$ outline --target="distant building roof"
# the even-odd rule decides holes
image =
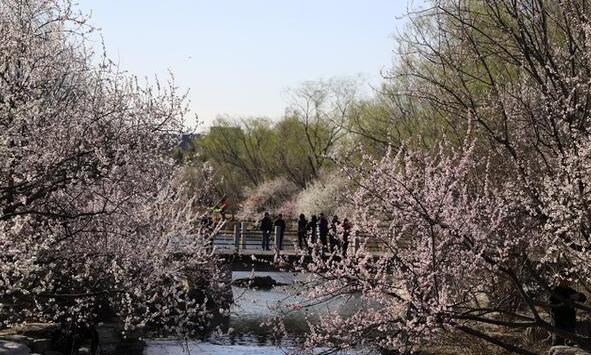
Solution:
[[[197,139],[201,138],[201,134],[197,133],[185,133],[181,134],[180,139],[179,148],[183,150],[187,150],[191,148],[192,146],[192,142]]]

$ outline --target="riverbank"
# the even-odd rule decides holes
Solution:
[[[64,355],[71,354],[86,355],[92,353],[91,339],[79,336],[75,338],[68,337],[58,324],[51,323],[29,323],[0,331],[0,354],[21,355],[35,354],[56,355]],[[117,323],[101,323],[96,329],[98,344],[97,350],[102,354],[142,355],[144,350],[144,342],[136,337],[122,338],[121,329]]]
[[[286,347],[276,346],[237,345],[221,345],[199,342],[188,342],[182,343],[172,340],[160,340],[156,341],[148,341],[144,355],[234,355],[284,355],[294,350]],[[361,352],[350,351],[339,353],[342,355],[354,355],[361,354]],[[313,353],[320,353],[326,349],[318,349]],[[362,354],[368,354],[366,351]]]

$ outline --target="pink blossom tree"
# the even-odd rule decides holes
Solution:
[[[293,197],[298,191],[298,187],[291,181],[282,177],[266,181],[256,187],[250,188],[246,188],[244,193],[246,197],[242,203],[237,216],[239,220],[258,221],[262,218],[264,212],[268,212],[273,215],[281,213],[288,213],[288,218],[294,217],[290,212],[290,208],[284,207]]]
[[[413,149],[404,147],[381,158],[366,157],[360,166],[346,169],[357,184],[355,230],[382,243],[385,254],[376,257],[362,247],[345,258],[335,255],[328,258],[317,255],[304,269],[320,276],[307,284],[308,301],[316,304],[341,296],[359,295],[368,306],[347,318],[333,312],[312,326],[307,345],[327,344],[335,350],[365,344],[406,352],[436,341],[444,334],[457,333],[472,336],[515,353],[533,354],[532,345],[519,336],[527,329],[540,329],[566,338],[585,349],[591,349],[591,338],[587,334],[565,331],[553,326],[549,316],[551,290],[560,280],[588,293],[591,285],[590,251],[591,201],[589,112],[591,83],[590,30],[591,6],[585,1],[537,2],[523,1],[431,1],[431,7],[410,15],[411,30],[405,37],[400,65],[391,75],[405,82],[395,95],[450,124],[450,133],[431,149]],[[586,304],[571,302],[583,318],[588,318],[591,308]]]
[[[207,246],[209,235],[201,231],[197,222],[208,194],[207,182],[190,193],[179,177],[181,167],[175,165],[170,153],[183,127],[185,100],[172,83],[166,87],[143,84],[119,71],[107,58],[95,56],[87,45],[87,35],[92,29],[67,0],[8,0],[0,2],[0,251],[0,326],[9,326],[25,321],[54,321],[73,331],[91,327],[108,316],[117,316],[127,330],[147,328],[186,336],[202,329],[208,319],[207,303],[218,298],[222,285],[217,272],[217,263]]]

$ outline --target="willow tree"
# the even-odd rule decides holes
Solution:
[[[285,178],[303,189],[320,176],[321,172],[334,167],[332,159],[339,151],[347,133],[348,117],[353,113],[358,94],[358,83],[352,80],[334,79],[329,81],[316,81],[306,82],[289,91],[289,101],[285,116],[275,122],[269,119],[254,117],[239,119],[223,117],[216,120],[208,133],[196,141],[201,153],[201,158],[210,162],[223,180],[226,193],[233,197],[240,197],[244,186],[255,187],[275,178]]]

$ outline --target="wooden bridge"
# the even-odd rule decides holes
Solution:
[[[262,233],[254,223],[242,222],[226,222],[218,233],[214,236],[213,245],[215,253],[223,255],[250,255],[257,256],[274,255],[278,253],[284,255],[301,255],[304,251],[298,248],[298,242],[297,231],[292,226],[288,226],[285,231],[282,246],[282,251],[278,249],[279,226],[275,228],[270,237],[269,245],[271,250],[262,250]],[[349,242],[348,253],[353,253],[359,249],[361,245],[364,245],[365,249],[378,256],[387,254],[383,247],[383,244],[372,238],[357,235],[351,236]]]

